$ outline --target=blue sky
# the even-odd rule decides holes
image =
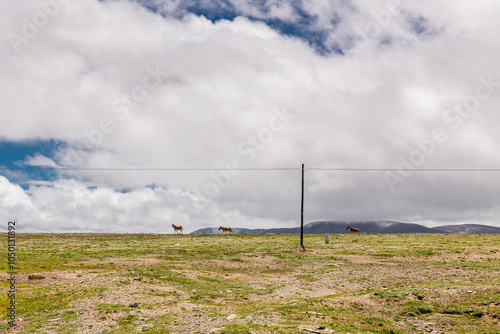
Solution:
[[[31,182],[38,181],[51,181],[57,178],[57,174],[50,168],[31,167],[25,163],[31,158],[38,156],[52,157],[53,151],[65,143],[52,140],[33,140],[17,142],[15,141],[0,141],[0,167],[5,168],[1,173],[27,190]]]
[[[305,163],[310,168],[306,173],[307,220],[397,220],[429,225],[472,223],[499,225],[500,179],[496,173],[423,173],[410,171],[415,168],[500,168],[497,153],[500,93],[498,1],[490,0],[477,4],[447,0],[438,3],[428,0],[416,2],[346,0],[226,0],[74,1],[66,3],[31,0],[0,3],[5,19],[0,28],[5,38],[0,48],[1,90],[4,112],[0,116],[0,220],[19,219],[24,232],[72,231],[151,232],[169,233],[170,223],[183,224],[188,232],[208,226],[261,227],[296,227],[300,217],[294,208],[300,201],[300,171],[294,169]],[[375,172],[347,171],[362,168],[391,170]]]

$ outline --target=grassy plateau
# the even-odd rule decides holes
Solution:
[[[500,234],[330,234],[330,244],[325,244],[325,235],[304,235],[305,252],[299,248],[300,235],[286,234],[190,235],[128,234],[16,234],[16,326],[10,327],[8,323],[9,290],[7,257],[1,262],[0,331],[9,333],[334,333],[500,333]],[[44,279],[28,279],[28,274],[42,274]],[[3,232],[4,248],[7,254],[7,235]]]

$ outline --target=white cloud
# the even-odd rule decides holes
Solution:
[[[21,212],[29,211],[32,205],[30,197],[27,195],[25,193],[21,187],[10,183],[6,177],[0,176],[0,191],[2,202],[1,201],[3,212],[6,212],[6,216],[10,215],[15,217]]]
[[[248,217],[233,211],[222,210],[212,203],[204,208],[205,214],[201,213],[193,208],[193,195],[182,190],[162,188],[144,188],[136,189],[125,192],[106,187],[100,187],[94,188],[76,180],[59,180],[50,185],[32,186],[26,191],[16,185],[11,183],[4,177],[0,175],[0,204],[1,220],[17,220],[19,232],[33,232],[37,231],[48,232],[55,230],[65,232],[79,232],[84,231],[134,233],[142,232],[171,233],[171,224],[183,225],[188,233],[198,228],[209,226],[209,222],[205,221],[207,213],[218,219],[217,223],[224,225],[232,225],[236,221],[248,226],[263,227],[271,224],[280,226],[280,222],[269,218]]]
[[[27,157],[23,163],[28,166],[35,166],[48,167],[58,168],[62,167],[60,166],[51,159],[42,155],[38,154],[37,154],[33,157],[27,156]]]
[[[69,1],[17,54],[8,43],[0,47],[1,95],[5,112],[0,114],[0,132],[7,140],[56,139],[68,142],[50,157],[38,155],[25,161],[28,165],[47,166],[138,168],[222,168],[235,161],[241,167],[298,167],[304,162],[306,167],[397,168],[404,160],[410,160],[437,128],[447,138],[424,157],[421,167],[499,167],[495,144],[499,140],[497,107],[500,100],[500,73],[496,65],[499,54],[497,35],[500,27],[494,14],[498,2],[489,1],[481,5],[464,2],[435,2],[402,3],[386,22],[381,19],[390,4],[384,1],[320,2],[304,1],[303,9],[318,18],[313,29],[327,31],[326,43],[348,47],[346,55],[320,56],[303,40],[282,35],[264,24],[243,17],[215,22],[191,14],[179,19],[153,14],[132,1]],[[29,229],[138,230],[138,225],[152,231],[161,231],[164,225],[183,220],[191,229],[211,225],[245,226],[297,224],[300,195],[300,172],[242,172],[231,177],[229,183],[206,172],[155,171],[63,171],[53,185],[32,186],[28,192],[4,180],[1,189],[8,198],[7,215],[22,215]],[[393,193],[383,173],[309,173],[308,178],[308,219],[384,219],[447,222],[479,220],[495,223],[499,195],[490,181],[496,174],[477,175],[465,178],[414,174],[398,183]],[[38,0],[0,4],[6,20],[0,26],[4,37],[10,32],[21,32],[24,17],[31,18],[40,8]],[[262,11],[245,1],[238,4],[238,13],[269,18],[276,17],[293,22],[297,13],[285,1],[268,2],[269,11]],[[491,93],[470,112],[457,108],[448,111],[444,105],[463,106],[490,75],[494,83],[480,92]],[[419,36],[410,30],[409,15],[425,17],[430,27],[440,32],[433,36]],[[294,116],[277,131],[272,129],[277,112],[285,111]],[[212,200],[202,209],[193,209],[193,199],[202,195]],[[359,29],[378,29],[377,33],[359,41]],[[176,11],[175,2],[163,2],[168,13]],[[216,181],[222,184],[216,196],[209,196]]]

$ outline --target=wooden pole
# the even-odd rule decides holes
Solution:
[[[304,248],[303,241],[303,227],[304,209],[304,164],[302,164],[302,186],[301,205],[301,236],[300,245],[303,249]]]

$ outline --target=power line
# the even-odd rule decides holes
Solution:
[[[110,168],[98,167],[94,168],[92,167],[87,168],[55,167],[0,167],[0,170],[17,170],[40,171],[281,171],[302,170],[299,168]]]
[[[497,168],[309,168],[305,171],[311,170],[316,171],[356,171],[379,172],[391,171],[396,172],[404,171],[421,172],[500,172],[500,168],[496,169]]]
[[[0,171],[5,170],[36,171],[118,171],[300,171],[301,168],[280,167],[272,168],[163,168],[159,167],[145,168],[125,168],[103,167],[50,167],[0,167]],[[313,167],[311,168],[306,168],[305,171],[322,171],[355,172],[432,172],[500,172],[500,168],[329,168]]]

